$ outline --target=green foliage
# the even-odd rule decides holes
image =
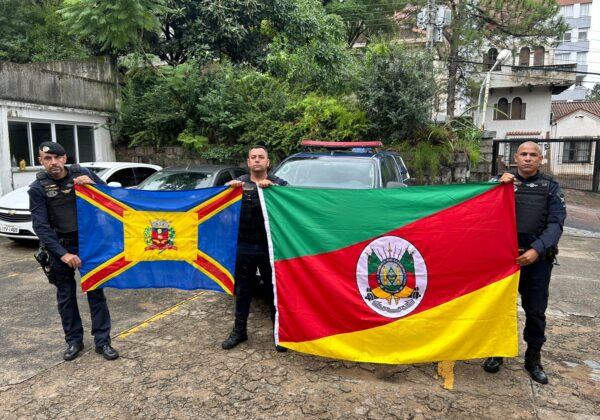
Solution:
[[[373,137],[381,138],[388,143],[396,142],[411,137],[420,128],[426,124],[430,117],[432,100],[436,90],[433,75],[432,60],[428,55],[412,50],[407,50],[395,45],[378,43],[371,46],[366,54],[362,82],[357,93],[361,103],[373,125]]]
[[[184,64],[174,68],[166,67],[156,71],[149,69],[142,70],[132,73],[122,89],[122,103],[119,122],[116,127],[116,137],[133,145],[138,144],[157,146],[175,143],[180,133],[187,129],[186,135],[192,134],[195,126],[189,122],[196,116],[195,105],[201,89],[200,74],[196,66],[189,64]]]
[[[44,61],[82,58],[90,55],[85,47],[78,43],[75,37],[68,35],[66,30],[59,25],[59,16],[55,13],[61,0],[1,0],[0,5],[0,60],[22,63],[34,61]]]
[[[190,62],[171,69],[161,69],[160,75],[150,71],[131,73],[123,89],[122,116],[116,136],[131,144],[158,145],[182,143],[200,152],[204,158],[220,161],[238,161],[244,158],[248,146],[258,143],[263,144],[269,148],[274,159],[285,156],[296,149],[300,140],[306,138],[329,140],[347,140],[361,138],[370,126],[366,116],[352,99],[326,96],[315,93],[305,95],[295,91],[285,82],[252,69],[225,64],[211,66],[200,71],[198,67]]]
[[[344,22],[346,33],[346,41],[349,47],[353,47],[359,40],[368,44],[372,40],[386,36],[390,37],[397,32],[398,27],[392,18],[395,12],[402,9],[409,1],[387,0],[347,0],[343,1],[332,1],[327,3],[326,10],[331,13],[341,16]]]
[[[289,26],[285,27],[273,40],[269,48],[270,52],[266,60],[267,70],[274,76],[285,80],[303,91],[317,90],[326,93],[341,93],[350,87],[357,68],[357,62],[344,40],[344,29],[342,20],[339,16],[326,13],[318,0],[302,0],[297,2],[296,12],[293,16]]]
[[[587,100],[598,101],[600,100],[600,84],[595,84],[591,91],[588,91],[587,98]]]
[[[64,0],[61,9],[57,11],[62,17],[64,27],[68,28],[70,34],[83,38],[91,38],[105,50],[119,51],[133,45],[141,46],[140,42],[144,32],[157,32],[160,27],[159,16],[169,11],[165,4],[165,0]]]

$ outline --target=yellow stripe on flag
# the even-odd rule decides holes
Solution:
[[[325,357],[364,362],[400,364],[450,360],[462,360],[495,356],[515,357],[518,353],[518,340],[516,307],[519,272],[480,289],[418,314],[379,327],[355,332],[340,334],[306,342],[279,342],[283,346],[297,351]]]

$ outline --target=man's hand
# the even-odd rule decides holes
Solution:
[[[225,185],[235,188],[240,187],[243,185],[243,182],[239,180],[234,180],[227,182]]]
[[[521,266],[526,266],[531,264],[537,261],[539,256],[538,252],[534,249],[529,249],[521,255],[516,259],[516,263]]]
[[[258,186],[262,188],[267,188],[273,185],[274,185],[273,182],[267,179],[265,179],[258,182],[257,183]]]
[[[75,185],[91,184],[95,184],[95,180],[94,182],[89,176],[85,175],[82,175],[73,179]]]
[[[514,182],[515,178],[516,177],[512,174],[507,172],[505,172],[501,177],[499,180],[500,182],[505,184]]]
[[[78,256],[74,254],[68,253],[67,253],[61,257],[61,261],[66,264],[70,267],[74,269],[78,269],[82,266],[82,262]]]

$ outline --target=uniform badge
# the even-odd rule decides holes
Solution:
[[[417,308],[424,296],[427,286],[427,271],[424,259],[414,245],[402,238],[394,236],[386,236],[375,240],[365,247],[358,260],[356,272],[357,286],[365,304],[380,315],[390,318],[399,318],[405,316]]]
[[[54,190],[50,190],[46,192],[46,196],[50,198],[56,197],[58,195],[58,191]]]
[[[174,246],[175,230],[171,227],[169,222],[165,219],[155,219],[154,221],[150,221],[150,226],[144,230],[144,239],[147,246],[144,251],[156,250],[160,253],[168,249],[177,250],[177,246]]]

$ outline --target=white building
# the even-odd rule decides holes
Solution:
[[[21,186],[30,184],[41,167],[37,160],[38,144],[49,140],[58,142],[66,149],[69,163],[92,161],[114,161],[115,156],[108,124],[115,109],[117,94],[117,77],[115,67],[107,57],[97,59],[42,63],[20,64],[0,62],[0,196]]]
[[[600,82],[600,0],[557,0],[560,7],[560,13],[570,28],[565,34],[555,50],[555,60],[556,64],[576,63],[578,73],[576,83],[588,89],[592,89],[595,84]],[[553,100],[585,100],[586,91],[571,89],[563,95],[556,96]],[[585,73],[599,73],[597,74],[583,74]]]

